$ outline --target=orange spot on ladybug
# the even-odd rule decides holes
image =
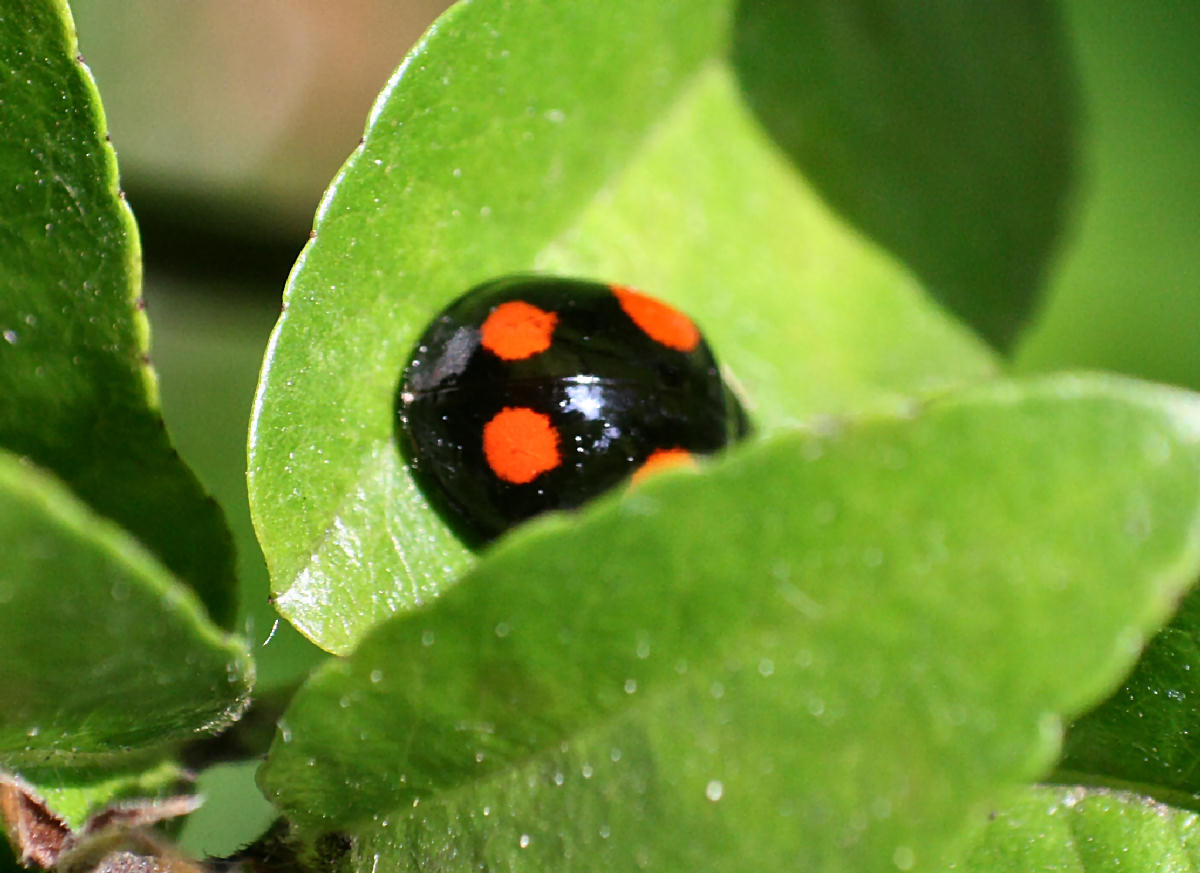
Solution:
[[[513,484],[526,484],[560,465],[559,435],[548,415],[525,407],[505,407],[486,423],[483,432],[483,445],[485,458],[493,473],[503,481]]]
[[[669,468],[684,466],[694,466],[695,462],[691,453],[684,448],[656,449],[632,475],[632,482],[636,484],[641,482],[653,474]]]
[[[610,286],[622,309],[641,330],[658,343],[682,352],[691,352],[698,346],[701,336],[695,325],[686,315],[669,305],[629,287],[615,284]]]
[[[492,310],[481,327],[481,342],[483,347],[500,358],[508,361],[524,359],[543,352],[550,347],[558,316],[526,302],[517,300],[501,303]]]

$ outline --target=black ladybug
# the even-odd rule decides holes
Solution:
[[[397,399],[397,423],[403,449],[425,491],[469,540],[488,541],[522,520],[547,510],[572,508],[650,467],[687,461],[691,455],[713,453],[748,432],[742,409],[723,381],[710,350],[691,320],[674,308],[629,287],[566,279],[519,276],[491,281],[472,290],[448,306],[424,332],[403,375]]]

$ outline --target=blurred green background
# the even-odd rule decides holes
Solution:
[[[1015,362],[1023,369],[1053,369],[1082,366],[1115,370],[1200,389],[1200,6],[1188,0],[1157,0],[1133,4],[1110,0],[1073,0],[1063,6],[1076,64],[1084,118],[1080,178],[1066,240],[1048,288],[1044,310],[1019,347]]]
[[[77,0],[73,4],[83,54],[97,79],[120,160],[123,182],[143,233],[148,307],[164,412],[178,448],[225,509],[239,548],[243,626],[256,644],[261,688],[279,687],[295,680],[322,656],[295,633],[282,625],[264,647],[275,619],[266,599],[266,573],[249,521],[244,482],[245,436],[257,373],[290,265],[303,246],[322,190],[359,139],[371,102],[405,53],[446,3],[441,0],[349,0],[336,4],[299,0]],[[1065,235],[1047,282],[1043,307],[1017,347],[1014,366],[1022,370],[1104,368],[1200,389],[1200,5],[1192,0],[1157,0],[1136,4],[1110,0],[1074,0],[1063,5],[1083,111],[1080,171]],[[239,764],[210,774],[202,788],[223,801],[188,824],[184,847],[217,853],[230,851],[263,827],[270,812],[248,787],[253,767]],[[230,807],[240,796],[246,809]]]

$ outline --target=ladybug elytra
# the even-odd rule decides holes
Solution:
[[[519,276],[483,283],[452,303],[435,318],[420,339],[400,382],[396,420],[404,451],[424,491],[470,540],[488,541],[519,522],[547,510],[573,508],[633,476],[719,450],[748,431],[741,407],[722,379],[709,348],[691,320],[674,308],[629,287],[569,279]]]

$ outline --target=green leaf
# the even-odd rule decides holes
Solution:
[[[0,330],[0,445],[53,471],[95,509],[133,532],[180,578],[195,589],[217,622],[230,623],[236,606],[230,540],[219,511],[172,449],[159,415],[153,374],[147,365],[147,323],[140,309],[140,253],[134,222],[118,188],[115,156],[106,138],[104,118],[91,76],[79,60],[71,15],[62,0],[15,0],[0,11],[0,69],[5,70],[6,84],[0,106],[0,175],[5,181],[0,190]]]
[[[128,534],[91,512],[58,482],[23,461],[0,454],[0,524],[5,559],[0,579],[0,766],[10,769],[53,766],[60,769],[113,766],[201,733],[215,731],[229,724],[245,706],[254,672],[244,643],[222,633],[209,622],[193,594],[173,581],[165,569]]]
[[[316,235],[293,272],[260,386],[250,440],[250,503],[279,610],[318,645],[343,654],[382,617],[427,603],[471,564],[472,557],[429,508],[395,449],[393,401],[400,373],[420,332],[442,306],[481,280],[532,268],[635,284],[682,307],[697,319],[743,389],[760,432],[821,413],[900,405],[903,397],[977,378],[993,371],[990,353],[958,326],[948,322],[903,269],[843,225],[779,154],[742,105],[727,59],[732,0],[591,4],[477,0],[454,6],[410,56],[377,103],[363,144],[335,181],[318,217]]]
[[[160,761],[147,766],[137,766],[124,770],[64,769],[60,766],[44,768],[22,768],[22,778],[36,789],[46,803],[71,829],[76,830],[83,826],[88,816],[113,802],[123,800],[138,800],[179,794],[184,790],[185,774],[181,767],[173,761]]]
[[[1033,788],[1000,808],[964,859],[948,868],[965,873],[1024,873],[1053,870],[1063,873],[1104,873],[1134,870],[1167,870],[1183,873],[1200,870],[1200,822],[1194,813],[1175,809],[1133,794],[1069,787]]]
[[[1200,799],[1200,685],[1200,597],[1200,589],[1193,589],[1170,624],[1151,640],[1125,684],[1105,702],[1073,724],[1066,737],[1064,755],[1057,778],[1061,781],[1085,781],[1091,784],[1116,784],[1193,808]]]
[[[1180,292],[1200,286],[1200,249],[1193,244],[1196,208],[1194,193],[1200,186],[1200,106],[1184,97],[1200,90],[1200,16],[1177,16],[1169,7],[1144,6],[1134,9],[1110,0],[1065,5],[1085,102],[1083,143],[1088,159],[1089,183],[1079,197],[1077,227],[1063,256],[1045,313],[1017,351],[1018,367],[1046,369],[1083,365],[1114,369],[1200,388],[1200,349],[1194,328],[1200,319],[1200,294]],[[1055,779],[1128,786],[1142,793],[1195,809],[1200,788],[1200,645],[1200,593],[1193,590],[1170,625],[1152,642],[1123,688],[1073,726],[1066,739],[1064,762]]]
[[[1045,773],[1059,750],[1060,722],[1111,689],[1136,656],[1138,640],[1162,619],[1200,567],[1200,399],[1182,393],[1100,376],[987,385],[929,404],[912,417],[861,418],[820,434],[781,432],[712,463],[703,474],[665,474],[628,493],[600,501],[573,523],[557,515],[501,542],[463,582],[425,610],[381,625],[349,658],[325,665],[293,700],[260,778],[265,790],[312,835],[334,828],[356,838],[347,869],[413,869],[437,859],[445,870],[489,868],[720,870],[773,869],[848,870],[931,868],[966,826],[980,823],[1000,792]]]
[[[931,292],[997,346],[1009,347],[1035,307],[1063,225],[1076,154],[1077,97],[1058,4],[1047,0],[1022,0],[1000,4],[947,2],[913,4],[902,0],[761,1],[740,6],[735,55],[740,81],[759,118],[834,207],[914,268]]]

